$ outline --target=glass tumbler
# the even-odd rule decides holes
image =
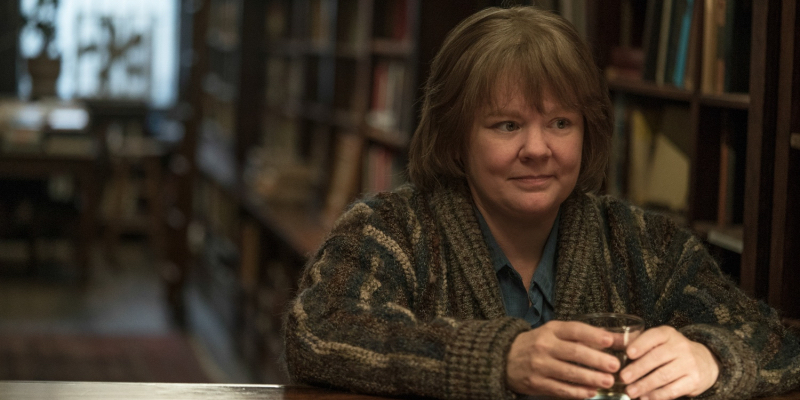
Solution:
[[[626,352],[627,346],[644,331],[644,322],[642,318],[632,315],[620,313],[593,313],[577,316],[575,320],[597,327],[602,328],[612,333],[614,337],[614,341],[611,346],[602,350],[618,358],[620,362],[620,369],[614,374],[615,382],[611,389],[599,388],[596,396],[591,399],[597,400],[631,400],[625,393],[625,389],[626,385],[619,379],[619,372],[628,364],[628,358]]]

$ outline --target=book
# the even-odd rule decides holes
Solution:
[[[405,41],[409,39],[409,14],[409,0],[393,0],[393,6],[389,18],[389,25],[391,28],[391,38],[397,41]]]
[[[272,1],[267,5],[265,17],[265,26],[266,42],[268,43],[285,38],[288,32],[288,16],[287,3],[282,1]]]
[[[370,110],[366,118],[369,125],[382,131],[392,139],[402,139],[395,137],[401,127],[400,124],[404,116],[404,104],[403,97],[405,93],[404,89],[406,76],[405,67],[400,61],[379,60],[373,70],[373,81]]]
[[[375,22],[373,32],[374,38],[387,39],[397,42],[404,42],[409,40],[409,8],[412,4],[411,2],[417,0],[384,0],[386,1],[374,2],[375,10]]]
[[[356,49],[361,47],[365,43],[367,33],[366,24],[361,21],[359,0],[338,0],[337,22],[336,26],[337,32],[337,42]]]
[[[701,41],[699,37],[702,27],[702,18],[700,18],[704,5],[704,0],[695,0],[693,6],[693,14],[689,31],[688,46],[683,77],[683,82],[681,86],[687,90],[692,91],[696,88],[696,73],[698,70],[698,49],[700,49]]]
[[[728,28],[726,29],[724,62],[726,66],[726,72],[722,92],[736,92],[745,93],[749,92],[751,28],[752,24],[752,2],[743,0],[728,0]]]
[[[562,16],[571,22],[580,36],[585,39],[587,38],[587,21],[586,14],[587,0],[559,0],[559,11]]]
[[[687,209],[689,185],[690,161],[688,156],[679,149],[665,134],[655,135],[654,151],[650,163],[647,190],[646,204],[654,205],[672,210],[682,211]]]
[[[667,77],[667,81],[677,87],[684,87],[684,76],[686,69],[687,54],[689,49],[689,41],[692,22],[694,11],[693,0],[676,0],[676,5],[673,11],[673,26],[674,32],[671,36],[670,51],[669,59],[666,73]]]
[[[642,72],[644,65],[644,60],[645,56],[642,49],[628,46],[616,46],[611,49],[608,65],[605,72],[607,79],[615,79],[619,78],[635,80],[640,80],[642,77]]]
[[[632,202],[644,206],[653,206],[678,211],[686,210],[688,203],[690,160],[686,149],[690,146],[689,111],[687,107],[671,106],[660,108],[645,108],[636,106],[630,108],[628,164],[628,179],[627,196]]]
[[[658,48],[656,58],[656,64],[655,81],[657,85],[663,85],[665,81],[668,49],[669,45],[669,38],[672,33],[671,28],[671,19],[673,7],[673,0],[663,0],[660,25],[659,26]]]
[[[609,169],[606,182],[606,192],[614,196],[622,197],[626,190],[626,183],[627,143],[628,123],[630,116],[627,97],[623,94],[619,94],[615,96],[613,105],[614,119],[614,128],[612,132],[611,145],[611,151],[609,159]]]
[[[701,91],[704,93],[715,93],[715,75],[717,72],[716,59],[718,34],[716,13],[718,8],[716,4],[717,0],[704,0],[705,4],[703,23],[703,34],[702,58]]]
[[[691,162],[689,156],[692,146],[692,140],[690,120],[690,112],[688,107],[665,105],[659,112],[660,122],[654,140],[648,175],[647,203],[677,211],[685,211],[688,207],[688,199]]]
[[[260,260],[261,234],[259,225],[251,220],[246,220],[242,222],[240,251],[241,255],[240,279],[242,287],[246,293],[254,293],[258,285],[260,268]]]
[[[716,0],[714,13],[715,12],[714,24],[711,28],[717,30],[716,52],[714,59],[714,75],[712,83],[712,93],[720,93],[724,92],[726,69],[726,55],[731,44],[730,39],[732,32],[733,0]]]
[[[328,224],[334,221],[355,196],[359,188],[360,169],[364,142],[362,136],[352,133],[344,132],[337,135],[333,161],[331,167],[330,183],[325,200],[323,215]]]
[[[362,191],[366,193],[375,193],[390,190],[399,184],[402,180],[398,170],[398,160],[394,153],[383,145],[370,145],[366,151],[364,162],[364,166]]]
[[[323,46],[331,41],[332,10],[331,7],[330,0],[310,0],[310,25],[309,29],[311,42],[318,46]]]
[[[650,81],[655,81],[656,77],[657,62],[659,47],[659,40],[661,29],[661,14],[663,10],[663,0],[649,0],[646,7],[644,27],[643,28],[642,45],[645,56],[645,60],[643,72],[643,79]]]
[[[733,211],[733,187],[735,176],[734,176],[736,157],[735,151],[729,141],[727,129],[723,128],[721,132],[722,139],[720,145],[720,169],[718,190],[717,223],[720,226],[727,226],[731,224]]]
[[[636,204],[642,205],[647,202],[648,175],[649,165],[649,161],[652,156],[652,149],[654,141],[655,129],[654,116],[652,112],[639,107],[631,107],[630,111],[629,134],[627,192],[627,198]]]

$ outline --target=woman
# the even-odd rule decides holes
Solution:
[[[786,390],[797,385],[800,348],[797,339],[784,329],[773,310],[748,298],[724,277],[701,243],[666,217],[651,214],[614,199],[593,194],[601,185],[608,158],[611,121],[607,91],[588,49],[571,26],[560,17],[531,8],[489,9],[469,17],[450,33],[432,64],[419,125],[411,142],[409,170],[412,185],[356,202],[339,220],[327,240],[307,266],[286,323],[286,358],[293,380],[386,395],[412,394],[450,399],[508,399],[518,394],[586,398],[611,385],[620,362],[600,350],[611,345],[609,333],[569,319],[587,312],[625,312],[643,317],[649,329],[627,348],[632,362],[620,373],[632,398],[661,399],[703,395],[709,398],[743,398]]]

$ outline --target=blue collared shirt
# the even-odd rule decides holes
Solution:
[[[496,272],[507,316],[522,318],[533,326],[538,327],[554,318],[554,293],[555,259],[560,213],[556,217],[543,250],[542,257],[534,273],[530,287],[527,293],[520,274],[514,269],[502,250],[497,243],[481,213],[476,209],[477,218],[484,238],[488,246],[491,259]]]

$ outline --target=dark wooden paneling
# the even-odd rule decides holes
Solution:
[[[19,6],[19,0],[5,0],[0,3],[0,94],[16,94],[17,88],[18,37],[18,33],[20,25]]]
[[[774,22],[780,20],[780,1],[774,0],[762,1],[754,0],[753,5],[750,95],[751,103],[748,125],[747,154],[748,166],[746,175],[745,190],[744,241],[741,268],[741,277],[742,289],[752,296],[762,299],[766,298],[769,277],[768,264],[770,249],[772,210],[771,200],[773,187],[774,156],[777,107],[779,49],[774,46],[780,39],[780,24]]]
[[[800,131],[800,116],[797,111],[800,106],[800,51],[795,50],[800,40],[800,22],[796,0],[784,0],[782,6],[781,36],[780,85],[778,95],[777,128],[776,132],[774,188],[774,202],[772,220],[772,239],[769,294],[769,304],[783,311],[786,316],[800,319],[800,297],[794,292],[800,283],[800,260],[797,256],[800,251],[800,241],[798,237],[800,225],[800,214],[796,206],[800,200],[800,152],[790,146],[791,133]]]

